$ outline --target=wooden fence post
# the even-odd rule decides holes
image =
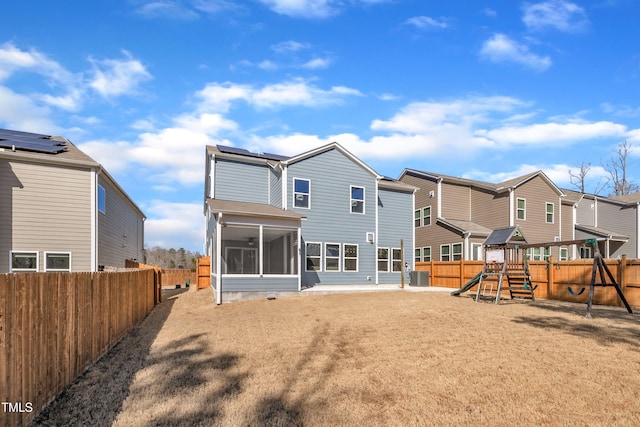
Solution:
[[[555,268],[554,265],[554,260],[553,256],[549,256],[548,262],[547,265],[547,277],[546,290],[546,294],[545,298],[550,299],[551,299],[552,290],[554,287],[555,280],[554,273]]]

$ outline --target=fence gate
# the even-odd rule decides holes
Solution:
[[[206,288],[210,286],[210,256],[205,256],[197,259],[197,288],[198,290]]]

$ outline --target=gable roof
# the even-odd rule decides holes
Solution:
[[[501,183],[492,183],[464,178],[447,175],[431,173],[408,168],[406,168],[402,173],[398,179],[401,180],[403,176],[407,174],[436,182],[446,182],[454,184],[474,187],[500,193],[514,189],[524,184],[534,178],[539,176],[560,196],[564,195],[563,191],[552,182],[541,170],[500,182]]]
[[[374,176],[378,179],[382,179],[383,177],[370,167],[335,141],[333,142],[316,148],[292,157],[282,161],[283,164],[288,165],[298,162],[317,155],[334,149],[340,152],[352,161]]]
[[[489,236],[492,230],[488,228],[478,224],[471,221],[451,219],[439,218],[435,221],[458,231],[461,235],[467,233],[471,236],[475,236],[484,237]]]
[[[486,246],[499,245],[505,245],[509,243],[527,243],[527,242],[518,226],[514,226],[510,227],[504,228],[494,230],[485,241],[484,244]]]
[[[607,239],[621,241],[625,241],[625,242],[629,240],[629,236],[624,235],[620,233],[602,228],[585,225],[576,224],[574,229],[599,237],[603,237]]]

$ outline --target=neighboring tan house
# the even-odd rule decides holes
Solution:
[[[412,219],[414,187],[380,175],[337,143],[332,143],[292,157],[269,154],[256,154],[243,149],[221,146],[207,146],[206,152],[205,195],[204,211],[206,218],[205,252],[211,257],[211,283],[216,292],[217,303],[221,302],[223,292],[277,291],[296,291],[318,284],[336,285],[363,284],[398,284],[413,266],[413,226]],[[404,259],[400,256],[403,241]]]
[[[640,219],[638,205],[640,201],[640,193],[614,197],[606,197],[576,192],[569,190],[563,190],[567,196],[575,202],[575,231],[576,239],[596,238],[601,254],[606,258],[613,258],[625,255],[631,258],[638,258],[639,248],[638,226]],[[591,246],[578,247],[579,253],[574,257],[589,258],[593,256]]]
[[[0,129],[0,273],[35,271],[96,271],[104,267],[124,267],[126,259],[143,260],[144,224],[145,216],[103,167],[64,138]]]
[[[542,243],[574,239],[573,220],[573,204],[563,202],[563,192],[541,171],[532,173],[496,184],[437,174],[406,168],[399,177],[400,181],[419,188],[415,196],[414,221],[416,246],[414,256],[415,261],[481,260],[483,255],[482,244],[493,230],[509,227],[518,226],[527,237],[529,243]],[[551,255],[557,258],[568,259],[569,249],[543,245],[528,250],[529,259],[546,259]]]

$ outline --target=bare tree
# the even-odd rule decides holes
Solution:
[[[579,166],[578,172],[575,172],[571,169],[569,169],[570,183],[575,187],[582,193],[586,192],[585,191],[585,182],[588,175],[591,169],[591,163],[582,162]]]
[[[618,196],[636,192],[640,189],[637,184],[630,182],[628,176],[629,168],[633,163],[630,158],[630,155],[633,150],[633,148],[629,142],[625,139],[618,146],[613,157],[611,159],[604,163],[603,168],[609,173],[610,177],[609,186],[612,190],[611,195]]]

